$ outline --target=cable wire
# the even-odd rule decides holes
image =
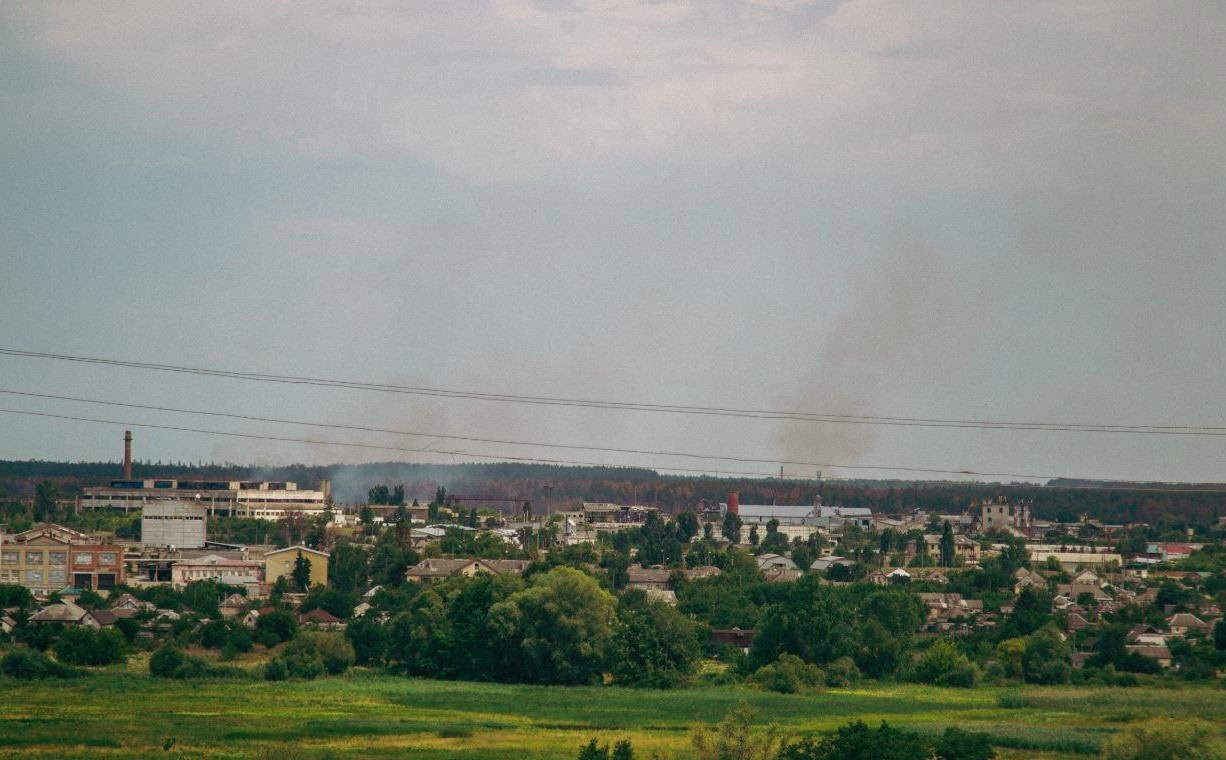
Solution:
[[[537,405],[777,420],[818,423],[880,425],[910,427],[1105,433],[1159,435],[1226,436],[1226,426],[1196,425],[1132,425],[1108,423],[1016,421],[1010,420],[964,419],[862,415],[671,404],[570,398],[557,396],[534,396],[348,380],[234,371],[210,368],[34,351],[0,347],[0,356],[34,358],[242,380],[423,396]]]

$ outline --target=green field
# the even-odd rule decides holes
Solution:
[[[1021,691],[993,689],[958,690],[904,685],[840,689],[808,696],[786,696],[730,687],[667,691],[519,686],[418,680],[355,672],[343,677],[304,682],[225,681],[167,682],[141,675],[135,662],[126,671],[113,670],[70,681],[25,683],[0,678],[0,757],[97,758],[440,758],[529,758],[573,760],[580,744],[595,736],[606,742],[630,737],[640,758],[658,750],[677,760],[689,757],[687,731],[696,721],[714,722],[743,699],[794,735],[828,729],[856,718],[874,723],[882,719],[922,731],[938,731],[951,724],[988,733],[999,741],[1005,758],[1089,758],[1103,738],[1131,721],[1158,715],[1200,716],[1226,726],[1226,700],[1222,691],[1205,687],[1105,689],[1027,687]]]

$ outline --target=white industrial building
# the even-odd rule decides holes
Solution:
[[[141,520],[141,540],[143,545],[156,547],[201,548],[205,546],[206,536],[207,511],[205,507],[192,502],[177,500],[159,500],[146,503],[143,508]]]
[[[325,512],[330,495],[329,482],[323,481],[322,490],[300,490],[295,482],[279,481],[191,481],[172,479],[118,480],[105,487],[87,487],[77,501],[80,509],[117,509],[127,511],[144,508],[153,503],[171,501],[186,501],[202,506],[209,515],[239,516],[278,521],[291,513],[313,517]]]

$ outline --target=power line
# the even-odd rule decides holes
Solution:
[[[251,381],[313,386],[442,398],[451,398],[535,405],[777,420],[817,423],[883,425],[887,426],[1061,432],[1210,436],[1226,435],[1226,426],[1156,425],[1135,425],[1076,422],[1046,422],[976,419],[954,419],[753,409],[570,398],[555,396],[535,396],[451,389],[441,387],[400,385],[349,380],[235,371],[210,368],[32,351],[0,347],[0,355],[27,358],[34,358]]]
[[[699,474],[748,476],[775,479],[777,475],[771,472],[726,470],[703,468],[690,468],[667,466],[625,465],[586,461],[480,453],[470,451],[400,447],[377,444],[311,439],[217,430],[76,416],[46,412],[0,408],[0,413],[31,416],[83,422],[165,430],[261,440],[370,449],[422,454],[427,453],[488,459],[566,465],[604,467],[632,467]],[[876,465],[821,463],[801,463],[807,466],[857,470],[873,470],[1023,479],[1050,479],[1058,476],[1026,474],[984,472],[962,469],[945,469]]]
[[[210,416],[249,421],[305,426],[329,429],[379,433],[411,437],[434,438],[493,444],[592,451],[634,455],[678,457],[704,460],[734,462],[745,464],[759,464],[856,469],[878,469],[894,471],[907,471],[932,474],[973,474],[996,477],[1039,478],[1043,476],[1002,473],[972,473],[967,470],[955,470],[877,465],[842,465],[819,462],[743,457],[674,451],[604,447],[581,444],[565,444],[413,431],[409,431],[350,424],[317,422],[199,410],[134,403],[106,401],[69,396],[0,389],[1,394],[166,412]]]

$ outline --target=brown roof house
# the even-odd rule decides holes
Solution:
[[[1196,616],[1190,613],[1178,613],[1168,618],[1167,623],[1171,634],[1177,636],[1183,636],[1193,632],[1206,633],[1211,629],[1210,625]]]

